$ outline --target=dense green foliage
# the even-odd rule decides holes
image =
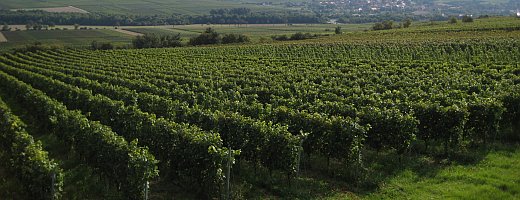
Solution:
[[[10,172],[16,174],[16,177],[21,180],[21,183],[28,194],[28,198],[39,199],[60,199],[63,183],[63,174],[58,164],[49,158],[47,152],[43,150],[42,145],[39,141],[35,141],[31,135],[25,131],[25,125],[18,117],[13,114],[5,103],[0,98],[0,140],[1,154],[0,159],[4,162],[1,166],[10,168]]]
[[[202,33],[199,36],[191,38],[189,42],[189,45],[197,45],[214,44],[218,44],[222,42],[222,36],[217,32],[213,28],[209,27]]]
[[[247,35],[240,34],[236,34],[230,33],[232,34],[225,34],[222,38],[222,42],[223,44],[238,43],[245,43],[250,41],[249,37],[245,36]]]
[[[0,23],[17,24],[29,24],[37,29],[41,28],[45,25],[57,24],[59,25],[78,24],[82,25],[125,26],[146,26],[176,24],[204,24],[208,23],[215,24],[275,24],[298,23],[319,23],[324,22],[324,19],[315,14],[306,12],[302,13],[297,11],[279,12],[251,12],[238,14],[218,13],[202,15],[181,15],[177,14],[169,15],[137,15],[134,13],[125,14],[89,13],[85,14],[81,13],[53,13],[41,11],[10,11],[0,9]]]
[[[315,34],[306,33],[298,32],[289,36],[285,35],[274,35],[270,37],[274,40],[280,41],[297,40],[302,40],[316,38],[319,36]]]
[[[132,198],[139,198],[145,183],[156,175],[156,169],[142,166],[148,161],[159,167],[162,181],[186,186],[182,190],[201,192],[199,198],[217,198],[222,192],[226,164],[235,158],[239,166],[248,166],[257,171],[266,170],[270,174],[283,173],[289,181],[297,176],[301,166],[313,158],[322,158],[329,165],[340,166],[348,180],[360,181],[373,161],[364,159],[370,154],[399,155],[399,161],[413,149],[447,156],[504,140],[515,142],[520,138],[516,131],[501,131],[518,127],[520,120],[520,45],[517,21],[479,26],[477,21],[457,28],[443,22],[443,26],[427,26],[416,28],[341,34],[316,39],[259,45],[249,45],[95,51],[89,50],[50,50],[29,52],[7,53],[0,56],[0,81],[2,91],[16,99],[36,116],[38,120],[58,130],[59,137],[83,156],[87,163],[108,177]],[[210,39],[221,40],[218,34],[210,29],[204,33]],[[137,146],[136,140],[150,150]]]
[[[59,137],[68,144],[70,148],[74,148],[78,155],[83,158],[85,163],[97,169],[115,185],[119,186],[124,194],[129,198],[134,199],[140,199],[143,195],[145,183],[157,175],[156,162],[153,156],[149,154],[146,148],[138,147],[137,142],[127,143],[121,136],[117,136],[110,128],[97,122],[87,120],[83,115],[76,111],[68,111],[65,106],[53,100],[40,91],[34,89],[28,85],[1,71],[0,75],[2,86],[2,90],[15,97],[25,106],[33,110],[35,117],[43,121],[55,130]]]
[[[105,50],[114,49],[114,46],[110,43],[100,43],[94,40],[94,41],[91,42],[91,44],[90,48],[93,50]]]
[[[44,1],[36,0],[5,0],[0,3],[0,8],[7,9],[42,8],[70,6],[74,6],[94,14],[106,14],[129,15],[147,16],[160,15],[165,16],[182,14],[185,15],[200,15],[211,12],[211,10],[223,8],[227,8],[226,10],[238,9],[241,10],[245,9],[253,11],[283,11],[285,6],[282,0],[273,0],[271,6],[264,6],[258,5],[252,2],[262,2],[257,0],[251,1],[234,0],[232,1],[226,0],[222,1],[206,0],[195,0],[188,2],[180,0],[157,0],[152,2],[139,0],[121,0],[99,1],[80,1],[58,0],[48,0]]]
[[[163,35],[147,34],[143,36],[138,36],[134,39],[132,41],[133,47],[138,49],[143,48],[155,48],[174,47],[178,47],[182,46],[181,41],[180,34],[174,35]]]
[[[393,23],[395,22],[391,21],[387,21],[389,20],[385,21],[381,23],[377,23],[371,28],[374,30],[385,30],[392,29],[393,27]]]
[[[80,90],[74,87],[49,78],[22,70],[5,66],[3,70],[8,71],[24,81],[30,83],[35,87],[60,100],[70,108],[80,109],[89,113],[92,118],[110,126],[117,132],[130,140],[138,139],[148,146],[156,156],[165,161],[163,167],[167,172],[169,167],[176,173],[179,178],[189,177],[198,180],[198,185],[210,187],[218,184],[222,176],[219,172],[223,158],[219,157],[221,153],[219,147],[221,142],[218,135],[204,133],[193,127],[181,124],[177,124],[142,112],[133,106],[125,107],[122,102],[114,101],[102,96],[93,96],[89,90]],[[133,126],[128,124],[140,123],[140,126]],[[185,158],[186,155],[191,155],[196,157]],[[50,83],[54,87],[48,87]]]
[[[469,22],[473,22],[473,18],[470,16],[466,15],[462,17],[462,22],[467,22],[465,23]]]
[[[210,27],[203,32],[199,35],[195,37],[190,38],[189,42],[187,43],[190,45],[201,45],[214,44],[218,44],[223,43],[221,44],[241,43],[245,43],[250,41],[249,37],[246,36],[242,34],[233,34],[235,33],[226,34],[222,35],[219,33],[214,29]]]

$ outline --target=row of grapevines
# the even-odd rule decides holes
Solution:
[[[60,199],[63,185],[63,172],[56,162],[48,157],[48,153],[43,148],[41,142],[35,140],[25,129],[25,124],[17,116],[12,113],[7,105],[0,98],[0,146],[4,154],[2,160],[9,161],[5,163],[8,167],[10,172],[14,173],[24,188],[30,198],[39,199]]]
[[[79,155],[90,166],[96,169],[115,185],[120,187],[124,195],[129,199],[141,199],[144,195],[144,188],[147,181],[157,176],[156,161],[146,148],[138,147],[137,140],[130,143],[126,142],[122,137],[118,136],[108,127],[94,121],[90,121],[84,116],[77,111],[70,111],[62,104],[55,101],[47,96],[41,91],[34,89],[30,86],[3,72],[0,72],[0,81],[3,91],[17,99],[26,109],[31,110],[34,117],[43,123],[49,124],[59,138]]]
[[[202,109],[196,107],[192,108],[178,101],[174,101],[168,98],[146,93],[139,93],[129,89],[120,86],[116,86],[106,83],[101,84],[95,81],[79,77],[74,77],[58,72],[45,69],[58,69],[58,67],[31,62],[24,60],[28,65],[20,63],[11,62],[10,65],[47,76],[86,89],[90,90],[94,93],[101,94],[116,100],[121,100],[127,105],[136,105],[143,111],[155,114],[160,117],[164,117],[173,121],[194,124],[204,129],[209,131],[213,130],[219,133],[223,139],[225,146],[232,148],[241,150],[241,157],[249,160],[255,162],[261,161],[265,166],[271,169],[281,169],[290,173],[294,173],[296,168],[299,142],[297,138],[293,136],[288,132],[286,127],[255,120],[230,112],[213,111]]]
[[[52,96],[71,108],[79,109],[87,113],[92,118],[110,126],[118,133],[131,140],[138,139],[145,145],[149,147],[156,157],[162,160],[163,172],[168,172],[175,177],[187,181],[193,181],[208,191],[215,191],[214,188],[218,186],[223,176],[221,168],[225,158],[226,149],[221,149],[222,142],[218,134],[202,132],[198,128],[172,122],[141,111],[134,106],[125,106],[121,101],[114,101],[104,96],[98,95],[94,96],[90,91],[81,89],[47,77],[21,69],[12,67],[1,63],[0,69],[13,75]]]
[[[359,149],[359,140],[363,139],[367,129],[367,127],[359,126],[356,121],[349,118],[336,117],[329,119],[321,115],[313,115],[306,113],[292,111],[285,108],[280,108],[275,117],[264,120],[269,121],[273,121],[279,123],[290,124],[293,130],[294,135],[299,135],[301,131],[312,132],[308,139],[305,139],[304,146],[307,151],[321,152],[326,155],[338,158],[347,158],[351,156],[353,147]],[[106,80],[107,78],[100,75],[95,76],[90,74],[89,78],[99,79],[101,78]],[[280,156],[279,153],[284,153],[288,151],[280,151],[272,156]],[[108,78],[112,82],[117,81],[114,79]],[[278,152],[271,148],[270,152]],[[193,108],[190,110],[200,110],[197,108]],[[333,146],[340,146],[343,148],[337,148]],[[239,140],[244,139],[237,137]],[[85,75],[86,73],[78,73]],[[209,125],[201,125],[205,127]],[[122,85],[127,85],[126,83]]]

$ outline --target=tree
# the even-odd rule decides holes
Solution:
[[[313,37],[310,33],[303,33],[299,32],[294,34],[290,37],[290,40],[300,40],[309,39]]]
[[[91,44],[91,49],[96,50],[105,50],[114,49],[114,47],[111,43],[107,42],[108,43],[99,43],[96,41],[92,41]]]
[[[134,48],[156,48],[173,47],[177,47],[182,46],[180,34],[172,35],[164,35],[160,36],[153,34],[147,34],[143,36],[137,36],[132,42]]]
[[[222,39],[220,36],[213,28],[209,27],[203,33],[196,37],[191,38],[189,42],[190,45],[197,45],[212,44],[216,44],[220,43]]]
[[[393,27],[393,23],[395,22],[388,20],[381,23],[377,23],[373,25],[375,26],[372,27],[373,30],[385,30],[392,29]]]
[[[457,18],[453,16],[449,19],[448,23],[452,24],[456,24],[457,22]]]
[[[407,18],[403,24],[403,28],[407,28],[410,27],[410,26],[412,22],[412,21],[409,17],[408,20]]]
[[[160,37],[160,47],[178,47],[182,46],[181,39],[181,38],[180,34],[176,34],[174,35],[164,35]]]
[[[34,29],[32,30],[41,30],[43,27],[43,25],[39,24],[33,24],[32,28]]]
[[[335,29],[335,34],[341,34],[342,32],[340,25],[339,27],[338,25]]]
[[[374,30],[383,30],[384,28],[383,24],[381,23],[375,23],[373,27],[371,28]]]
[[[307,39],[316,38],[319,36],[315,34],[313,35],[309,33],[306,33],[298,32],[290,36],[284,35],[275,36],[271,36],[272,39],[275,40],[279,41],[296,40],[303,40]]]
[[[466,15],[462,17],[462,22],[468,23],[469,22],[473,22],[473,18],[470,16]]]
[[[393,27],[393,21],[388,20],[386,21],[385,21],[382,23],[385,30],[392,29]]]
[[[29,30],[34,26],[30,23],[25,25],[27,31],[28,30]]]
[[[247,35],[237,34],[227,34],[222,37],[222,42],[223,44],[236,43],[245,43],[250,41],[249,37],[245,36]]]
[[[274,40],[282,41],[286,41],[290,39],[289,38],[287,35],[281,35],[277,36],[275,35],[270,37]]]
[[[137,36],[132,42],[134,48],[139,48],[137,49],[144,48],[155,48],[159,47],[160,39],[159,37],[154,34],[148,34],[141,36]]]
[[[78,24],[74,24],[74,29],[77,30],[78,30],[80,25]]]
[[[7,23],[3,23],[5,24],[3,25],[1,31],[10,31],[11,29]]]

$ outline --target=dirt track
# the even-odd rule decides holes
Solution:
[[[141,36],[144,34],[139,33],[126,30],[124,30],[119,28],[117,29],[112,29],[112,30],[125,34],[135,36]]]
[[[7,42],[7,40],[5,36],[0,32],[0,42]]]
[[[60,13],[89,13],[89,12],[79,8],[71,6],[66,6],[68,7],[59,7],[41,8],[35,8],[17,9],[10,9],[14,11],[23,10],[42,10],[47,12]]]

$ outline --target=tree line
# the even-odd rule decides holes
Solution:
[[[208,14],[200,15],[182,15],[178,14],[166,15],[143,15],[121,14],[91,13],[54,13],[36,10],[28,11],[13,11],[0,9],[0,24],[40,24],[49,26],[71,24],[110,26],[142,26],[165,25],[202,24],[279,24],[306,23],[324,23],[331,19],[336,18],[338,23],[361,23],[380,22],[386,20],[399,21],[403,21],[407,19],[422,20],[432,20],[436,21],[449,19],[448,17],[439,15],[423,16],[416,16],[404,13],[404,14],[364,15],[335,15],[327,16],[319,13],[290,11],[286,12],[266,11],[253,11],[248,8],[235,8],[231,9],[212,9]]]
[[[190,39],[187,44],[192,46],[212,44],[222,44],[241,43],[245,43],[250,41],[249,37],[245,35],[241,34],[222,34],[218,33],[214,28],[208,27],[204,32],[197,36]],[[132,41],[133,47],[138,49],[145,48],[157,48],[180,47],[185,45],[182,43],[180,34],[166,35],[147,34],[142,36],[138,36]],[[96,47],[93,42],[92,46],[93,49],[104,49],[96,43]]]
[[[289,12],[285,13],[271,12],[253,12],[246,8],[236,8],[230,10],[226,9],[214,10],[205,15],[181,15],[177,14],[169,15],[125,15],[117,14],[89,13],[85,14],[81,13],[53,13],[42,11],[20,11],[0,10],[0,24],[6,23],[9,24],[44,24],[48,25],[55,24],[73,24],[90,25],[113,26],[135,26],[170,25],[193,24],[204,24],[208,23],[217,24],[255,24],[308,23],[321,23],[326,20],[313,13],[307,13]]]

